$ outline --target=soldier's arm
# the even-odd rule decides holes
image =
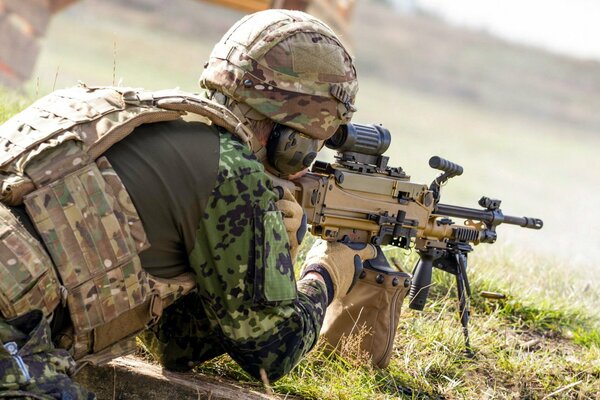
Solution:
[[[190,255],[191,264],[197,275],[200,296],[214,332],[222,337],[224,348],[247,371],[255,377],[260,377],[260,369],[264,369],[269,379],[274,380],[287,373],[316,343],[328,302],[326,286],[323,282],[315,279],[305,279],[296,283],[285,229],[280,212],[274,207],[277,196],[270,188],[268,177],[250,161],[243,170],[231,171],[222,165],[217,185],[208,203],[197,233],[196,246]]]

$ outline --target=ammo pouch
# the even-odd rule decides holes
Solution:
[[[61,280],[76,339],[73,344],[73,357],[78,358],[88,353],[87,347],[92,346],[93,353],[102,350],[97,344],[104,343],[104,347],[139,331],[157,320],[163,310],[152,305],[155,295],[151,293],[146,273],[142,270],[138,254],[149,246],[142,224],[122,183],[106,159],[102,157],[95,162],[89,162],[86,155],[74,141],[70,141],[47,152],[44,160],[27,167],[26,172],[38,189],[26,195],[24,201],[27,212],[46,246]],[[122,315],[127,317],[121,319],[130,323],[114,325],[109,340],[95,337],[90,344],[89,336],[93,333],[96,337],[97,329],[119,319]]]
[[[53,161],[33,164],[26,171],[38,189],[23,197],[27,212],[45,244],[61,279],[72,324],[68,331],[61,333],[60,345],[71,349],[74,358],[83,362],[102,363],[135,350],[135,335],[157,322],[165,306],[196,286],[192,273],[185,274],[174,280],[153,278],[142,269],[138,254],[149,246],[141,221],[123,184],[104,156],[81,167],[77,161],[86,157],[73,142],[68,142],[48,152],[45,160]]]
[[[370,355],[373,365],[380,368],[385,368],[389,364],[392,353],[394,340],[403,301],[409,290],[411,276],[405,272],[395,271],[385,272],[365,267],[357,283],[348,295],[331,303],[327,309],[322,329],[321,334],[328,344],[335,348],[339,346],[340,342],[352,335],[357,335],[361,339],[360,348]]]
[[[13,215],[6,206],[0,203],[0,317],[14,318],[34,309],[41,309],[45,315],[49,315],[60,302],[60,284],[53,268],[53,264],[44,248]]]

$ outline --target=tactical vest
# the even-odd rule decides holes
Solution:
[[[115,143],[123,139],[141,124],[175,120],[189,112],[197,114],[237,135],[247,144],[252,135],[228,109],[201,96],[173,90],[155,92],[119,87],[80,87],[56,91],[38,101],[0,126],[0,202],[13,206],[23,204],[45,247],[31,237],[0,203],[0,311],[5,318],[15,317],[37,307],[49,317],[60,302],[66,303],[72,323],[65,332],[60,333],[59,346],[70,349],[76,360],[98,364],[135,350],[135,335],[156,322],[165,307],[195,287],[193,273],[186,273],[172,279],[163,279],[151,276],[142,269],[138,254],[149,246],[143,226],[126,189],[103,153]]]

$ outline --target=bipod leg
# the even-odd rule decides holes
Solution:
[[[471,292],[466,271],[467,265],[467,258],[465,254],[459,251],[456,255],[456,276],[457,292],[459,304],[459,316],[465,339],[465,352],[468,357],[473,357],[474,355],[470,342],[468,326],[470,314],[469,305],[469,300]]]

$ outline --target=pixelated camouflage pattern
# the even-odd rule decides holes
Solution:
[[[29,215],[41,236],[69,294],[67,302],[73,323],[77,332],[89,330],[105,323],[146,301],[149,291],[146,275],[142,270],[137,253],[149,246],[145,236],[134,238],[130,229],[137,224],[137,232],[143,234],[141,223],[124,187],[106,160],[102,159],[102,173],[95,162],[79,169],[27,195],[24,200]],[[105,181],[104,175],[111,178],[110,182]],[[127,219],[131,212],[132,220]],[[125,204],[125,212],[121,206]]]
[[[208,314],[220,323],[225,335],[235,340],[249,340],[272,328],[291,316],[292,309],[275,307],[270,313],[247,313],[252,305],[270,303],[266,296],[267,286],[288,286],[288,296],[273,301],[295,299],[295,283],[286,231],[281,217],[273,218],[272,213],[278,213],[274,204],[278,197],[270,188],[270,181],[264,173],[262,166],[249,151],[242,148],[227,134],[222,134],[219,167],[216,186],[205,208],[205,214],[197,232],[196,245],[190,255],[190,261],[197,275],[200,295],[211,304]],[[265,230],[274,230],[270,234],[277,237],[277,242],[265,242]],[[267,269],[279,269],[272,272],[268,274]],[[266,226],[267,220],[275,225]],[[220,262],[225,259],[229,260],[227,264]],[[242,319],[248,320],[243,324],[239,324]],[[228,282],[223,282],[224,276],[228,278]],[[272,283],[266,278],[273,278]],[[227,269],[222,272],[219,267]]]
[[[60,301],[59,283],[49,256],[41,245],[17,220],[5,206],[0,203],[0,314],[6,318],[13,318],[35,309],[41,309],[46,317],[53,311]]]
[[[41,311],[35,310],[13,320],[5,320],[0,317],[0,397],[4,398],[43,399],[53,400],[60,399],[96,399],[94,395],[78,384],[72,381],[69,377],[74,371],[75,363],[67,351],[60,349],[55,349],[52,345],[49,326]]]
[[[205,88],[221,92],[237,101],[247,104],[262,114],[279,123],[289,126],[317,139],[328,139],[340,124],[349,122],[355,109],[353,104],[358,88],[355,69],[351,57],[331,29],[315,18],[303,12],[284,10],[266,10],[246,17],[232,27],[215,47],[199,82]]]
[[[141,333],[138,337],[146,348],[161,365],[170,370],[184,372],[188,371],[197,365],[227,352],[225,344],[206,315],[200,298],[197,294],[193,293],[182,298],[164,311],[163,315],[156,325]]]
[[[197,232],[196,245],[190,255],[190,263],[196,274],[199,292],[190,294],[166,309],[159,323],[141,336],[148,349],[169,369],[184,370],[224,352],[228,353],[249,373],[258,378],[260,369],[264,369],[271,380],[277,379],[288,372],[316,342],[327,304],[326,288],[319,281],[295,281],[286,232],[281,216],[274,203],[279,198],[271,189],[271,184],[262,167],[249,150],[225,132],[221,136],[219,169],[217,184],[209,200]]]

